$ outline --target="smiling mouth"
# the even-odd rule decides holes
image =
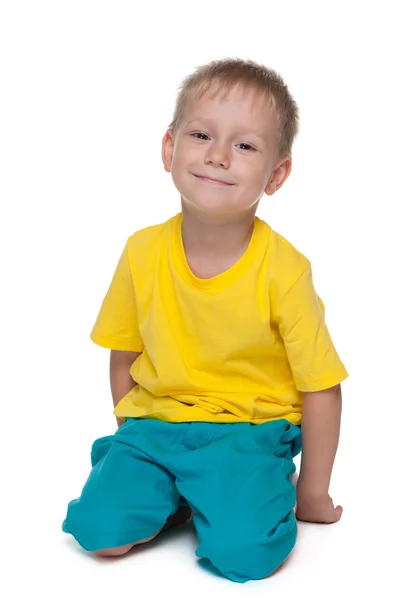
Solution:
[[[194,174],[194,176],[204,182],[222,186],[231,186],[235,184],[231,183],[216,179],[208,177],[197,175]]]

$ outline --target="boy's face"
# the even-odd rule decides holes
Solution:
[[[273,108],[269,107],[266,97],[236,86],[223,98],[221,94],[213,95],[211,90],[200,98],[189,103],[173,139],[168,131],[163,138],[163,161],[166,170],[171,173],[175,185],[182,197],[182,202],[190,205],[202,212],[218,214],[237,214],[254,210],[264,192],[271,195],[281,186],[290,173],[291,165],[291,157],[276,158],[277,123]]]

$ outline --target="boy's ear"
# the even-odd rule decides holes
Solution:
[[[171,167],[172,163],[173,153],[174,146],[172,138],[172,133],[168,129],[163,138],[162,143],[162,160],[164,165],[164,169],[168,172],[171,172]]]
[[[268,183],[265,189],[265,193],[268,195],[272,195],[281,187],[288,177],[291,171],[292,164],[292,160],[291,156],[282,157],[274,167]]]

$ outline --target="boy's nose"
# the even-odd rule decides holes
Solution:
[[[221,166],[225,168],[229,166],[230,162],[230,158],[228,148],[221,146],[214,145],[210,147],[205,157],[205,164],[212,164],[217,166]]]

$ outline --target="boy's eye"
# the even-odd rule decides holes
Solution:
[[[254,148],[248,144],[246,143],[241,143],[237,145],[243,147],[240,149],[245,150],[254,150]]]
[[[205,140],[210,139],[208,135],[204,133],[200,132],[196,132],[192,134],[190,134],[191,136],[196,138],[197,139]],[[242,143],[238,144],[241,150],[250,151],[255,151],[255,149],[250,145],[246,143]]]
[[[192,134],[193,137],[197,137],[197,139],[201,139],[203,140],[209,137],[206,134],[199,132]]]

